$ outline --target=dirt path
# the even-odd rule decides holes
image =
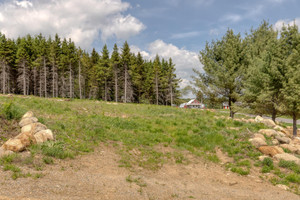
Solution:
[[[138,169],[131,171],[125,168],[118,167],[119,156],[115,154],[113,148],[103,146],[93,153],[81,156],[73,160],[64,160],[55,163],[57,164],[48,166],[42,171],[46,176],[38,179],[26,178],[20,178],[15,181],[9,178],[9,172],[4,172],[0,169],[0,199],[8,200],[13,199],[19,199],[28,200],[41,199],[80,200],[84,199],[131,200],[180,199],[226,200],[242,200],[246,199],[253,200],[267,199],[276,200],[288,199],[289,200],[300,199],[300,197],[292,193],[285,191],[266,182],[262,182],[256,177],[243,177],[226,171],[220,166],[197,159],[193,164],[186,165],[174,164],[165,164],[163,168],[155,172]]]

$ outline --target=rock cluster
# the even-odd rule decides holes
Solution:
[[[30,111],[25,114],[24,115],[19,123],[19,125],[21,128],[21,133],[15,137],[10,139],[4,143],[0,149],[0,156],[6,155],[15,152],[19,152],[23,151],[27,147],[32,144],[40,144],[44,142],[49,140],[53,140],[53,134],[51,130],[41,123],[39,123],[37,118],[33,116],[35,115]]]
[[[292,154],[299,154],[300,156],[300,138],[296,137],[294,139],[290,133],[289,129],[287,129],[275,124],[271,119],[271,121],[268,119],[264,119],[259,116],[258,115],[255,119],[256,122],[264,123],[265,125],[274,128],[272,129],[264,129],[258,130],[260,131],[252,136],[254,137],[248,140],[261,152],[265,155],[260,157],[261,160],[267,156],[270,156],[278,160],[294,161],[296,163],[300,165],[300,159]],[[268,146],[265,136],[273,138],[272,139],[272,144]],[[292,153],[285,153],[283,149],[283,148],[288,150]]]

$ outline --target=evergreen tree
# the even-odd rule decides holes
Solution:
[[[114,44],[113,52],[111,58],[111,64],[113,69],[114,85],[114,91],[115,97],[114,97],[116,102],[118,102],[119,95],[118,90],[119,92],[119,82],[120,68],[119,70],[120,64],[120,57],[118,52],[118,48],[116,44]]]
[[[294,26],[283,27],[281,37],[281,49],[285,59],[285,74],[285,78],[282,90],[281,89],[283,100],[281,106],[282,111],[287,114],[293,118],[293,135],[297,137],[297,120],[300,116],[300,69],[300,36],[297,25],[292,25]]]
[[[200,51],[200,62],[204,65],[203,70],[204,68],[205,73],[197,73],[201,75],[197,79],[198,82],[202,82],[202,89],[206,85],[206,89],[202,92],[208,92],[208,94],[213,94],[216,96],[220,96],[225,98],[228,102],[230,110],[230,117],[234,118],[234,110],[232,109],[233,103],[235,103],[241,93],[241,88],[242,84],[241,79],[243,72],[243,61],[242,44],[240,34],[235,35],[232,30],[228,30],[225,36],[220,41],[214,42],[214,41],[210,44],[207,43],[204,50]]]

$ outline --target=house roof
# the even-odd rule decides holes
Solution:
[[[193,99],[191,100],[190,101],[185,104],[187,105],[204,105],[198,101],[199,100]]]

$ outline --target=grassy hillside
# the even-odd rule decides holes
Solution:
[[[80,100],[64,101],[60,99],[47,99],[30,96],[31,97],[15,96],[11,98],[1,95],[0,102],[2,109],[6,108],[5,113],[15,118],[19,118],[24,113],[29,110],[33,111],[39,120],[54,132],[56,140],[52,142],[48,142],[40,146],[36,145],[29,148],[33,156],[42,154],[44,163],[53,163],[53,158],[73,158],[80,154],[92,151],[100,143],[113,145],[121,156],[120,166],[130,168],[139,167],[152,170],[158,169],[166,162],[189,164],[187,153],[203,157],[214,162],[220,162],[216,154],[216,149],[220,149],[233,160],[225,166],[232,171],[244,175],[248,175],[255,166],[267,169],[269,164],[259,163],[258,158],[261,154],[248,141],[251,134],[265,127],[261,124],[251,124],[225,119],[216,119],[217,116],[226,114],[203,110],[185,109],[163,106],[135,104],[110,103],[91,100]]]

